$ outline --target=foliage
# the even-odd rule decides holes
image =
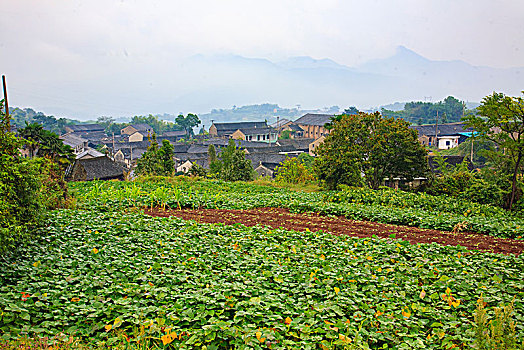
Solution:
[[[29,156],[32,158],[36,156],[43,157],[47,157],[52,159],[64,168],[69,164],[73,162],[75,158],[74,150],[68,145],[64,144],[57,134],[47,130],[45,130],[41,124],[34,123],[32,124],[26,124],[26,127],[18,130],[19,135],[26,140],[24,147],[29,149]]]
[[[312,156],[305,152],[299,154],[298,159],[306,168],[312,171],[313,169],[313,164],[315,157]]]
[[[0,154],[0,193],[2,193],[0,200],[0,255],[20,242],[31,237],[30,229],[39,223],[46,208],[53,208],[64,206],[67,201],[67,190],[63,177],[63,170],[54,162],[48,158],[32,159],[20,158],[19,149],[23,145],[23,141],[7,130],[8,121],[3,112],[3,101],[0,101]]]
[[[285,130],[280,133],[279,139],[291,139],[291,131],[289,130]]]
[[[214,225],[183,221],[177,218],[152,218],[139,213],[90,209],[86,210],[63,210],[54,212],[41,229],[42,238],[31,241],[0,261],[0,330],[5,338],[16,339],[21,334],[52,336],[64,332],[110,348],[112,339],[124,332],[134,341],[133,329],[141,327],[155,338],[158,346],[224,348],[266,347],[315,349],[320,344],[328,348],[341,347],[356,342],[375,348],[404,346],[435,349],[466,346],[475,338],[468,332],[479,294],[491,305],[509,302],[515,297],[514,311],[521,316],[524,309],[521,297],[523,261],[520,257],[480,253],[461,248],[432,245],[415,246],[399,240],[360,239],[321,232],[298,232],[256,227]],[[516,333],[522,338],[523,324],[516,324]]]
[[[175,120],[177,124],[183,128],[186,132],[187,137],[193,137],[194,135],[193,128],[198,126],[201,122],[197,115],[189,113],[185,118],[182,114],[181,114],[177,116]]]
[[[297,158],[286,158],[275,170],[276,175],[275,180],[279,182],[290,183],[294,184],[311,182],[315,180],[314,176],[310,170]]]
[[[41,125],[47,130],[54,133],[59,134],[63,134],[65,131],[65,127],[69,125],[74,125],[81,124],[80,121],[63,118],[57,118],[53,116],[48,116],[41,112],[37,112],[30,108],[26,108],[22,109],[14,107],[16,108],[10,108],[10,116],[12,119],[12,123],[19,128],[25,127],[27,124],[31,124],[36,123]]]
[[[401,119],[385,118],[377,112],[372,114],[360,113],[356,115],[343,115],[335,117],[330,127],[330,133],[322,144],[316,149],[317,157],[314,164],[315,171],[322,184],[329,189],[334,189],[339,184],[346,184],[356,186],[361,186],[365,185],[375,189],[381,185],[385,178],[401,178],[409,181],[418,176],[424,176],[427,172],[427,156],[425,148],[418,141],[416,132],[408,128],[409,124]]]
[[[484,350],[493,349],[524,350],[524,341],[519,345],[517,343],[516,324],[513,318],[514,314],[514,300],[510,303],[501,307],[493,307],[494,317],[490,320],[486,307],[487,305],[481,296],[478,300],[474,316],[475,326],[475,338],[473,346],[474,349]]]
[[[184,127],[178,124],[165,121],[158,118],[160,117],[150,114],[147,116],[134,116],[129,124],[129,125],[134,124],[147,124],[151,126],[153,130],[157,135],[161,135],[163,132],[170,131],[182,130]],[[120,134],[120,129],[128,125],[127,124],[121,126],[118,131]]]
[[[499,170],[511,178],[511,193],[508,200],[507,207],[511,210],[514,202],[518,200],[517,195],[517,177],[522,174],[522,158],[524,154],[524,99],[521,97],[512,97],[499,93],[494,92],[493,94],[485,97],[482,101],[481,105],[478,109],[480,115],[469,115],[465,117],[466,123],[477,131],[481,139],[488,140],[494,142],[497,147],[488,152],[488,157]]]
[[[193,161],[191,169],[189,171],[190,175],[195,176],[206,177],[207,175],[207,171],[205,168],[194,162]]]
[[[376,191],[365,188],[355,188],[345,187],[342,191],[306,193],[273,186],[263,186],[238,182],[234,183],[219,181],[190,181],[189,177],[158,178],[153,183],[151,179],[138,185],[121,182],[70,184],[77,192],[76,196],[81,207],[98,209],[160,206],[171,208],[187,207],[198,208],[246,209],[264,207],[277,207],[286,208],[294,212],[306,212],[311,211],[326,215],[336,215],[355,220],[363,220],[441,230],[452,231],[456,225],[461,223],[467,226],[467,231],[501,237],[523,238],[524,234],[524,220],[500,208],[445,196],[433,196],[423,193],[411,193],[385,188]]]
[[[427,102],[409,102],[405,104],[403,110],[399,111],[393,111],[385,109],[382,109],[382,114],[388,116],[388,117],[401,118],[412,124],[435,124],[437,111],[439,115],[439,123],[459,122],[464,114],[471,113],[472,111],[466,109],[464,101],[460,101],[452,96],[448,96],[444,100],[435,103]]]
[[[250,161],[245,158],[245,153],[241,148],[237,148],[235,141],[230,139],[226,148],[221,153],[221,160],[214,163],[216,164],[211,169],[212,172],[218,170],[218,177],[225,181],[250,181],[254,179],[255,173]]]
[[[155,175],[168,176],[173,174],[175,169],[174,154],[174,146],[169,141],[165,140],[162,141],[162,145],[160,148],[159,146],[154,133],[151,142],[151,143],[147,150],[137,162],[136,171],[137,175]]]

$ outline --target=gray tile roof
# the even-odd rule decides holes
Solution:
[[[246,128],[254,128],[267,127],[267,123],[265,121],[263,122],[244,122],[222,123],[213,123],[213,124],[216,128],[218,132],[224,132],[229,131],[233,132],[239,129]]]
[[[150,125],[143,123],[139,123],[141,124],[133,124],[129,126],[131,126],[137,130],[137,131],[142,132],[146,132],[153,129]]]
[[[471,131],[474,129],[468,127],[463,123],[449,123],[445,124],[438,124],[438,136],[449,136]],[[429,136],[435,136],[436,128],[435,124],[431,125],[416,125],[418,126],[413,125],[408,128],[415,129],[418,133],[419,137],[424,135]]]
[[[83,174],[82,178],[72,179],[75,181],[88,181],[96,179],[111,179],[122,178],[124,169],[115,162],[108,158],[107,156],[87,159],[76,160],[73,166],[73,176],[75,173],[75,167],[80,168],[80,172]]]
[[[331,118],[335,115],[327,114],[316,114],[308,113],[301,117],[295,121],[295,124],[310,125],[323,126],[327,123],[331,121]]]
[[[68,133],[70,134],[66,134],[59,137],[63,142],[66,145],[68,145],[74,148],[77,146],[82,145],[87,142],[88,142],[88,140],[81,137],[72,133]]]
[[[66,125],[65,127],[70,129],[73,132],[87,132],[104,131],[104,127],[102,125],[96,124],[81,124],[77,125]]]
[[[278,139],[277,143],[282,146],[293,146],[296,150],[300,150],[309,151],[309,146],[312,142],[316,141],[312,138],[303,138],[299,139]]]
[[[273,133],[274,135],[276,132],[276,130],[272,128],[266,127],[259,127],[255,128],[240,128],[236,130],[240,130],[244,135],[260,135]]]

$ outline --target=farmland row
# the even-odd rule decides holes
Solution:
[[[471,325],[473,313],[481,295],[491,313],[492,307],[515,300],[517,334],[524,335],[524,303],[523,258],[468,251],[464,248],[432,245],[413,246],[404,241],[381,239],[359,239],[320,232],[297,232],[239,225],[199,224],[174,218],[153,218],[137,212],[91,210],[55,210],[41,229],[40,238],[31,241],[0,261],[0,330],[5,336],[15,338],[22,334],[53,335],[63,331],[109,346],[120,330],[132,335],[132,329],[142,326],[146,335],[170,343],[176,347],[239,348],[279,347],[313,349],[322,344],[329,348],[356,343],[379,347],[385,344],[391,348],[448,348],[471,343],[474,336]]]
[[[296,212],[312,211],[327,215],[337,215],[356,220],[362,220],[432,229],[451,231],[458,228],[467,231],[508,238],[521,238],[524,234],[524,220],[496,207],[423,194],[413,194],[387,189],[377,191],[349,188],[335,192],[317,192],[313,193],[297,192],[270,187],[236,183],[227,183],[219,181],[185,181],[172,183],[164,182],[153,183],[97,182],[90,184],[74,184],[72,188],[76,191],[81,207],[103,207],[107,210],[128,207],[160,206],[174,209],[182,207],[224,209],[250,209],[260,207],[275,207],[286,208]]]

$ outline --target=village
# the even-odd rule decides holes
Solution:
[[[123,179],[126,173],[132,173],[137,161],[147,150],[154,136],[159,143],[166,139],[174,146],[174,157],[176,173],[180,175],[189,173],[194,163],[209,170],[208,147],[213,144],[218,153],[228,145],[228,140],[233,139],[239,148],[243,149],[247,158],[258,175],[264,177],[274,177],[275,168],[287,158],[294,158],[305,152],[314,158],[316,147],[323,142],[329,130],[324,126],[332,120],[333,115],[308,113],[294,121],[283,119],[269,125],[266,121],[213,123],[206,134],[200,134],[190,137],[185,130],[164,132],[160,135],[155,135],[152,127],[147,124],[132,124],[122,129],[119,135],[106,135],[103,125],[95,124],[66,125],[66,133],[60,136],[63,143],[71,147],[76,155],[76,160],[66,171],[66,179],[73,181]],[[440,150],[454,148],[471,137],[472,131],[461,122],[432,125],[415,125],[409,127],[417,131],[420,143],[428,147],[435,147]],[[464,156],[446,156],[448,163],[455,165],[463,161]],[[435,163],[430,153],[429,160],[430,168],[435,170]]]

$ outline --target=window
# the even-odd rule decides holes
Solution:
[[[450,141],[448,139],[446,142],[446,146],[449,146],[450,145]]]

